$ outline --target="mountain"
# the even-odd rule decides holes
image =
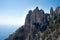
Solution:
[[[57,7],[54,11],[52,7],[50,9],[50,13],[45,13],[43,9],[39,9],[37,6],[34,10],[30,10],[27,15],[25,21],[24,25],[22,25],[18,30],[17,28],[16,32],[12,33],[14,34],[9,35],[9,37],[4,40],[60,40],[60,7]]]

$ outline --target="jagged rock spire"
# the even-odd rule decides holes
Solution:
[[[55,13],[60,13],[60,7],[59,6],[55,9]]]
[[[31,10],[28,13],[26,17],[25,24],[26,26],[29,26],[27,27],[28,30],[28,27],[30,28],[30,27],[33,27],[36,26],[36,25],[33,24],[37,24],[37,26],[40,25],[38,28],[41,26],[41,31],[43,31],[42,26],[44,26],[45,28],[44,30],[47,28],[48,25],[48,18],[46,16],[44,12],[44,10],[41,9],[39,10],[39,8],[37,7],[33,11]],[[47,21],[47,22],[46,22]],[[46,24],[45,24],[46,23]]]
[[[50,19],[53,20],[54,20],[56,15],[54,9],[53,11],[53,7],[51,7],[50,10]]]
[[[33,11],[31,10],[29,11],[26,17],[25,25],[26,24],[27,25],[31,25],[31,24],[36,22],[41,24],[43,20],[44,16],[44,10],[41,9],[40,11],[38,7],[36,7]]]
[[[29,13],[32,13],[32,10],[29,10]]]
[[[40,13],[43,14],[44,14],[44,10],[40,9]]]
[[[39,11],[39,8],[37,7],[32,11],[36,12]]]
[[[29,10],[29,11],[26,17],[25,21],[25,25],[30,26],[31,19],[32,11],[33,10]]]
[[[36,9],[39,9],[37,6]]]
[[[54,13],[53,8],[54,7],[51,7],[50,10],[50,14],[53,15],[53,11]]]

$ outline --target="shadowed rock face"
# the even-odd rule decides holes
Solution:
[[[31,10],[28,12],[27,16],[26,15],[25,24],[18,29],[16,30],[16,32],[12,34],[6,39],[5,40],[53,40],[53,36],[52,35],[55,35],[59,33],[54,34],[55,33],[55,30],[53,32],[51,32],[51,29],[50,29],[51,27],[50,26],[51,24],[50,24],[52,21],[51,20],[53,20],[53,22],[56,21],[57,18],[56,18],[56,15],[57,13],[60,13],[59,11],[60,11],[60,7],[57,7],[55,11],[53,10],[53,8],[50,9],[50,14],[49,13],[47,14],[44,12],[44,10],[40,9],[37,7],[34,10]],[[54,19],[55,17],[56,19]],[[59,29],[58,31],[60,31]],[[45,36],[45,35],[47,35]],[[55,38],[55,36],[54,37]],[[51,33],[52,33],[52,34]],[[55,40],[55,39],[54,39]]]
[[[35,8],[32,12],[31,9],[27,15],[25,22],[25,25],[28,26],[32,27],[35,26],[39,26],[36,28],[38,28],[42,29],[42,26],[46,26],[44,29],[46,29],[48,25],[47,24],[49,24],[48,21],[47,15],[45,15],[44,11],[41,9],[40,11],[38,8],[37,6],[36,9]],[[45,24],[45,23],[46,23],[46,24]]]

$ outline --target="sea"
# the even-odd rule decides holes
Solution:
[[[14,25],[0,25],[0,40],[5,40],[8,36],[16,31],[20,26]]]

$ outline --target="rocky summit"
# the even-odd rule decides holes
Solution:
[[[45,13],[43,9],[39,9],[37,6],[34,10],[30,10],[27,15],[25,21],[24,25],[23,25],[13,33],[14,34],[9,35],[9,37],[4,40],[60,40],[60,7],[57,7],[54,11],[52,7],[50,9],[50,13]]]

